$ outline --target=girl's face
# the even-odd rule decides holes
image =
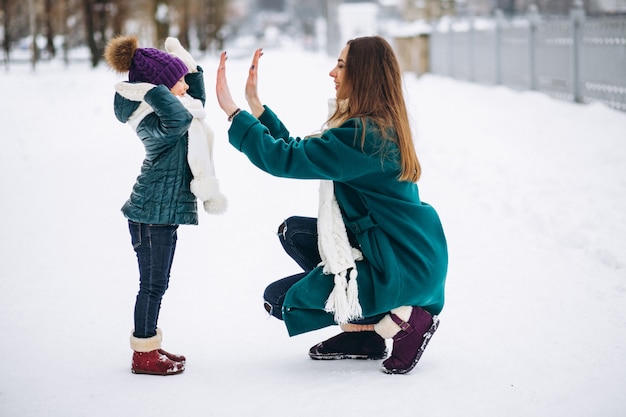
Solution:
[[[347,59],[348,49],[349,45],[346,45],[340,53],[337,61],[337,65],[330,71],[329,75],[334,79],[336,94],[336,99],[345,98],[347,97],[340,96],[341,88],[344,76],[346,63]]]
[[[169,90],[176,96],[184,96],[189,87],[187,83],[185,82],[184,77],[184,76]]]

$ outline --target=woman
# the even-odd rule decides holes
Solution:
[[[285,278],[270,285],[264,293],[266,310],[284,322],[291,336],[339,323],[342,333],[311,348],[309,355],[315,359],[380,359],[386,356],[385,338],[393,338],[392,354],[383,363],[383,372],[401,375],[413,369],[438,325],[438,315],[443,308],[445,278],[447,270],[447,245],[438,215],[432,207],[420,200],[416,183],[422,172],[414,148],[402,88],[401,72],[392,48],[383,38],[377,36],[353,39],[343,49],[330,75],[335,83],[337,103],[321,135],[302,138],[293,138],[270,108],[262,104],[257,91],[258,61],[262,54],[261,49],[255,52],[246,85],[245,94],[252,114],[238,108],[231,96],[225,73],[226,53],[222,53],[217,75],[216,98],[232,123],[229,129],[229,142],[246,155],[253,164],[270,174],[281,177],[321,180],[318,219],[295,217],[287,219],[279,228],[279,236],[286,250],[305,269],[304,273]]]

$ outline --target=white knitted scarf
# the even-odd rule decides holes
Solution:
[[[213,143],[214,133],[206,121],[206,113],[200,101],[187,94],[177,97],[193,117],[188,133],[188,149],[187,158],[190,169],[194,177],[190,184],[191,191],[201,201],[206,212],[212,214],[221,214],[225,212],[227,207],[227,198],[220,192],[219,183],[216,177],[213,159]],[[151,106],[142,100],[139,106],[128,120],[129,125],[136,130],[141,121],[148,115],[154,111]],[[130,99],[138,99],[131,94],[142,87],[135,84],[123,82],[116,85],[117,92]]]
[[[325,310],[334,314],[335,323],[342,324],[362,317],[362,310],[358,297],[357,270],[355,261],[363,259],[362,254],[358,249],[351,247],[341,212],[335,197],[333,181],[328,180],[321,180],[319,191],[319,204],[317,225],[318,229],[318,245],[324,274],[334,276],[334,287],[325,304]]]
[[[206,212],[212,214],[221,214],[226,211],[227,203],[226,197],[220,192],[219,183],[215,175],[215,171],[213,159],[213,145],[214,133],[206,121],[206,113],[200,101],[186,94],[178,97],[181,102],[193,117],[188,133],[188,152],[187,157],[189,166],[194,177],[190,185],[191,190],[194,195],[203,202],[203,205]]]
[[[334,280],[334,286],[325,304],[325,311],[334,313],[334,321],[340,325],[362,317],[362,310],[358,297],[357,270],[355,262],[363,259],[362,254],[358,249],[351,247],[341,212],[334,193],[334,183],[330,180],[321,180],[319,191],[319,202],[317,226],[318,230],[318,247],[322,261],[319,266],[323,266],[323,273],[327,275],[333,274]],[[336,107],[336,99],[328,100],[329,116],[333,114]]]

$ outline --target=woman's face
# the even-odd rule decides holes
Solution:
[[[176,96],[184,96],[189,87],[185,81],[184,76],[169,90]]]
[[[342,50],[339,55],[336,66],[330,71],[329,75],[334,79],[336,94],[336,98],[347,98],[340,94],[341,88],[344,77],[348,51],[349,46],[347,44]]]

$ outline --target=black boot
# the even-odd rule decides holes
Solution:
[[[372,331],[362,331],[360,332],[344,332],[337,335],[312,347],[309,352],[309,356],[313,359],[329,360],[344,359],[366,359],[375,360],[384,359],[387,354],[386,344],[384,339],[376,333]]]

